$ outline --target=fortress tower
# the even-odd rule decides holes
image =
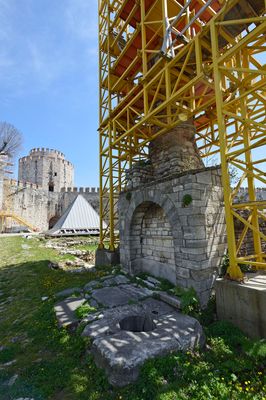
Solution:
[[[44,189],[53,192],[60,192],[62,188],[69,187],[73,187],[74,183],[74,168],[72,164],[65,159],[65,155],[58,150],[43,148],[35,148],[30,151],[29,155],[19,159],[19,168],[18,177],[19,181],[26,181],[38,185]]]

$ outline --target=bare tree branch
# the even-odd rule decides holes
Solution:
[[[0,155],[5,155],[9,157],[13,157],[20,148],[22,143],[22,136],[20,132],[12,125],[6,122],[0,122]]]

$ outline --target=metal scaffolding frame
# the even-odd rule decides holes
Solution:
[[[116,212],[119,193],[125,185],[125,171],[137,160],[146,159],[149,142],[186,120],[193,118],[196,129],[196,141],[202,158],[218,155],[221,164],[230,266],[228,272],[233,279],[240,279],[242,275],[239,264],[248,264],[258,268],[266,268],[265,255],[262,251],[262,242],[266,242],[266,236],[262,231],[260,223],[266,220],[266,201],[256,201],[255,182],[266,184],[265,170],[266,160],[265,155],[266,135],[265,130],[266,108],[266,67],[261,60],[265,49],[266,22],[265,11],[265,2],[261,0],[220,0],[206,1],[202,0],[178,2],[174,0],[99,0],[99,28],[100,124],[99,128],[100,144],[100,213],[101,221],[100,248],[108,241],[110,250],[114,250],[118,242],[118,220]],[[248,233],[252,232],[254,252],[240,256],[241,245]],[[249,200],[241,203],[235,201],[243,184],[248,187]],[[244,226],[240,238],[236,241],[234,223],[235,218]],[[237,183],[233,189],[230,184],[230,167],[237,169]],[[108,223],[104,229],[103,221]]]

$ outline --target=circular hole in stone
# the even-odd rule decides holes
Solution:
[[[156,325],[150,316],[148,315],[140,316],[142,315],[131,315],[133,316],[128,316],[122,319],[119,323],[121,330],[125,330],[135,332],[148,332],[154,330],[156,327]]]

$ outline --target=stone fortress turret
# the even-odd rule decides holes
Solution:
[[[29,155],[19,159],[19,166],[18,177],[19,181],[23,181],[33,183],[50,192],[60,192],[62,188],[74,186],[74,168],[73,164],[65,159],[65,155],[61,152],[57,150],[45,148],[35,148],[30,151]]]

